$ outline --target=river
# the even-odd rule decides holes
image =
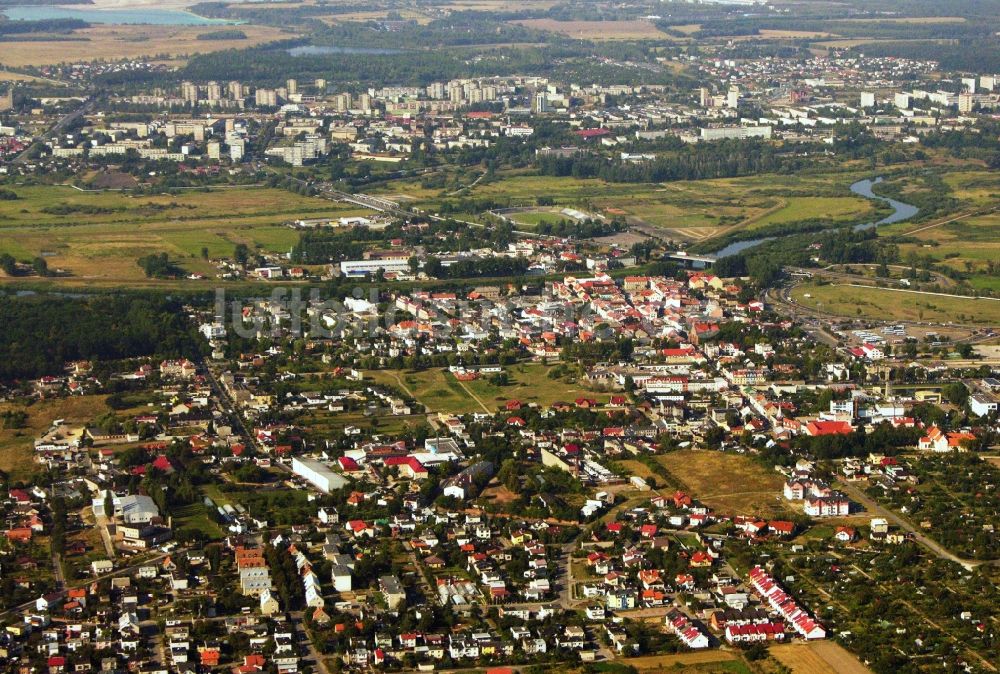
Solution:
[[[860,231],[886,224],[890,224],[906,220],[915,216],[919,211],[918,207],[878,195],[872,191],[872,186],[883,181],[881,176],[874,179],[866,179],[858,181],[850,186],[851,193],[870,199],[884,202],[894,209],[891,214],[876,222],[862,223],[854,226],[854,231]],[[737,254],[775,238],[771,236],[733,242],[713,254],[717,259]]]

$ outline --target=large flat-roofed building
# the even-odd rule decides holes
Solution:
[[[978,416],[985,416],[998,410],[998,403],[997,399],[990,395],[981,393],[974,393],[969,397],[968,402],[971,411]]]
[[[333,490],[342,488],[350,483],[347,479],[331,470],[326,464],[316,460],[295,457],[292,461],[292,470],[294,474],[300,476],[321,491],[327,493]]]
[[[700,140],[709,141],[728,139],[736,139],[761,138],[768,139],[772,137],[772,126],[739,126],[737,127],[724,127],[702,128],[700,131]]]
[[[405,259],[372,259],[370,260],[360,260],[344,261],[340,263],[340,269],[342,274],[349,277],[358,277],[377,273],[380,268],[383,272],[410,273],[409,261]]]

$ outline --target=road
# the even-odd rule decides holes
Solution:
[[[103,512],[93,511],[95,522],[94,526],[98,528],[108,558],[114,560],[116,553],[110,533],[107,520]]]
[[[152,565],[168,556],[168,554],[164,553],[145,559],[140,563],[136,563],[110,572],[68,585],[64,584],[64,586],[55,593],[61,597],[64,596],[67,590],[72,588],[89,586],[92,582],[98,582],[105,579],[130,574],[143,566]],[[19,605],[8,608],[0,613],[0,619],[4,619],[14,614],[20,614],[25,611],[30,610],[36,605],[37,599],[33,599]]]
[[[925,535],[912,524],[892,511],[873,500],[853,483],[841,483],[837,486],[852,499],[860,504],[870,513],[886,519],[886,520],[912,535],[915,540],[940,558],[957,563],[970,570],[984,563],[980,561],[964,559],[950,552],[938,543]]]
[[[304,643],[308,652],[310,658],[315,664],[321,674],[331,674],[323,657],[318,651],[310,638],[304,627],[304,612],[290,612],[290,616],[295,627],[297,643]]]
[[[97,99],[96,96],[90,96],[75,110],[62,117],[51,127],[43,134],[47,136],[60,133],[64,129],[71,123],[92,110]],[[26,149],[10,161],[10,163],[21,163],[27,160],[29,154],[32,148],[32,144]]]
[[[237,409],[235,404],[224,388],[218,381],[214,372],[208,363],[203,360],[200,364],[208,376],[211,385],[221,403],[222,411],[228,416],[235,428],[236,432],[248,442],[261,454],[265,454],[266,450],[260,444],[255,435],[248,432],[242,416]]]

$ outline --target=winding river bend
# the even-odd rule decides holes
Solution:
[[[889,198],[880,196],[871,191],[874,185],[883,181],[881,176],[874,179],[866,179],[857,181],[850,186],[851,192],[869,199],[884,202],[894,209],[892,213],[876,222],[862,223],[854,226],[854,230],[859,231],[906,220],[915,216],[919,211],[918,207]],[[716,258],[720,258],[738,254],[767,241],[775,239],[771,236],[734,242],[717,251],[713,254]]]

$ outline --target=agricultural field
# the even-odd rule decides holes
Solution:
[[[804,284],[796,287],[792,292],[793,299],[803,306],[833,314],[852,317],[859,316],[871,319],[946,322],[971,325],[1000,325],[1000,300],[985,298],[971,298],[925,294],[914,291],[834,284],[826,285]]]
[[[131,59],[145,56],[177,58],[235,48],[246,48],[296,36],[291,33],[277,28],[242,24],[239,29],[246,34],[247,39],[236,40],[198,39],[199,35],[218,30],[218,26],[208,25],[188,26],[116,25],[104,24],[74,31],[70,39],[54,36],[52,40],[6,41],[0,56],[0,65],[10,67],[39,66],[81,61]]]
[[[229,256],[238,242],[270,252],[285,252],[297,242],[298,234],[283,224],[302,217],[357,215],[362,211],[318,198],[300,196],[284,190],[252,187],[209,191],[188,191],[174,195],[133,196],[116,192],[82,192],[69,187],[33,186],[15,188],[19,199],[0,202],[0,251],[24,260],[44,255],[51,269],[62,269],[73,277],[65,280],[92,282],[147,281],[135,260],[143,255],[166,252],[187,271],[213,275],[214,267],[200,256],[205,247],[210,258]]]
[[[562,34],[571,38],[593,40],[630,40],[645,39],[668,40],[672,38],[657,28],[652,22],[644,20],[588,21],[563,21],[552,19],[529,19],[512,22],[529,28]]]
[[[34,440],[48,430],[55,419],[65,419],[69,426],[83,426],[108,411],[103,394],[36,401],[30,405],[23,405],[8,403],[0,403],[0,413],[11,411],[23,411],[27,413],[27,419],[22,428],[5,428],[0,422],[0,470],[7,474],[14,480],[26,478],[40,467],[34,461]]]
[[[747,456],[715,451],[681,450],[657,456],[656,460],[681,483],[691,495],[711,507],[723,513],[772,517],[787,516],[790,512],[781,494],[783,479],[779,474],[756,463]]]

